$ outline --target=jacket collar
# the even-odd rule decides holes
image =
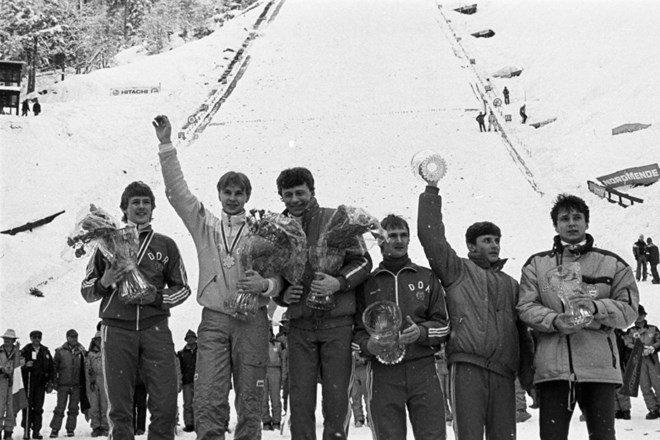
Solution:
[[[594,241],[593,237],[589,234],[586,234],[586,243],[572,247],[567,246],[563,243],[558,235],[554,237],[553,252],[560,255],[566,252],[570,253],[577,256],[582,255],[592,250]]]
[[[509,259],[499,259],[494,263],[490,263],[487,259],[483,257],[478,254],[472,252],[468,252],[468,258],[478,266],[485,270],[491,269],[495,271],[501,271],[508,260]]]
[[[314,213],[318,211],[319,207],[318,200],[314,197],[312,197],[309,202],[302,215],[300,218],[303,228],[308,225]],[[283,214],[290,217],[295,218],[289,211],[287,208],[283,213]]]
[[[400,273],[405,270],[411,270],[415,272],[419,271],[419,266],[411,261],[412,260],[408,259],[408,262],[400,269],[398,273]],[[385,267],[383,263],[382,261],[374,271],[374,275],[377,275],[384,272],[388,273],[392,273],[391,271],[386,268]]]
[[[222,211],[221,214],[222,224],[230,228],[236,227],[241,225],[245,223],[246,215],[245,210],[238,214],[232,215],[226,213],[226,212]]]

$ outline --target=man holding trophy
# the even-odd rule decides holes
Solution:
[[[410,237],[408,223],[400,216],[390,215],[380,222],[387,235],[380,245],[383,261],[364,283],[356,289],[357,312],[354,342],[369,360],[367,375],[371,377],[371,389],[368,393],[371,422],[374,438],[398,440],[406,438],[406,407],[416,440],[441,440],[446,438],[444,405],[437,405],[445,400],[436,371],[434,354],[449,335],[449,326],[443,291],[439,281],[431,270],[412,263],[408,255]]]
[[[539,333],[534,361],[535,369],[534,381],[539,393],[541,440],[567,440],[571,417],[577,403],[586,419],[590,439],[614,440],[615,396],[617,386],[623,383],[614,329],[625,329],[636,321],[639,295],[632,269],[617,254],[594,247],[594,238],[586,233],[589,223],[589,208],[581,198],[563,193],[557,197],[550,215],[557,234],[552,249],[531,256],[522,269],[521,289],[518,307],[521,319]]]
[[[152,213],[155,206],[155,199],[150,187],[142,182],[133,182],[127,186],[122,195],[120,205],[127,227],[116,231],[119,238],[113,254],[105,247],[99,244],[89,262],[86,275],[80,290],[87,303],[101,300],[99,315],[102,320],[102,351],[109,407],[110,438],[130,440],[134,438],[133,421],[133,394],[139,369],[148,389],[151,418],[149,437],[173,440],[177,413],[177,385],[174,344],[168,322],[171,308],[180,304],[190,295],[186,272],[177,246],[171,238],[155,232],[151,228]],[[140,242],[136,253],[132,247],[133,240]],[[115,258],[122,255],[127,258]]]
[[[437,184],[445,169],[444,161],[437,154],[421,152],[413,160],[413,171],[427,182],[426,191],[420,195],[418,214],[418,234],[431,268],[444,287],[451,325],[451,332],[446,348],[450,377],[450,391],[456,436],[462,440],[483,440],[484,432],[489,440],[510,440],[516,436],[515,381],[517,375],[523,388],[531,389],[531,378],[532,341],[526,326],[517,318],[518,282],[501,270],[507,260],[499,259],[501,230],[492,222],[479,222],[472,225],[466,231],[467,258],[461,258],[447,241],[443,220],[442,201]]]

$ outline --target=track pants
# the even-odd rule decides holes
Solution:
[[[110,430],[109,440],[134,440],[133,416],[134,392],[139,370],[146,386],[148,397],[148,409],[151,415],[148,433],[148,440],[161,440],[174,439],[177,410],[177,380],[174,345],[167,319],[149,328],[137,331],[103,325],[101,329],[102,336],[103,367],[108,400],[108,410]]]

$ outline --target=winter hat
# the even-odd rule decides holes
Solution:
[[[66,337],[78,337],[78,333],[75,329],[71,329],[66,332]]]
[[[38,330],[34,330],[29,334],[30,338],[37,337],[41,338],[42,336],[42,332]]]
[[[189,337],[193,337],[193,338],[197,339],[196,333],[193,331],[189,329],[186,334],[184,339],[186,342]]]
[[[134,181],[127,186],[122,194],[120,204],[120,209],[123,211],[128,208],[128,203],[131,197],[149,197],[152,205],[152,209],[156,207],[155,202],[155,197],[150,187],[146,184],[140,181]]]
[[[18,339],[14,330],[12,329],[7,329],[4,335],[2,335],[2,338],[12,339],[14,340]]]
[[[640,303],[638,306],[638,315],[646,315],[646,313],[644,308]]]
[[[501,231],[499,227],[491,222],[486,221],[482,222],[478,222],[473,224],[467,229],[466,234],[466,242],[470,244],[476,244],[476,239],[481,236],[486,235],[493,235],[501,237]]]

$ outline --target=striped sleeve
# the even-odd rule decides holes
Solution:
[[[450,329],[449,320],[445,300],[444,292],[437,277],[431,274],[431,282],[430,280],[431,292],[428,314],[428,320],[418,324],[422,330],[418,343],[431,346],[438,346],[449,338]]]

